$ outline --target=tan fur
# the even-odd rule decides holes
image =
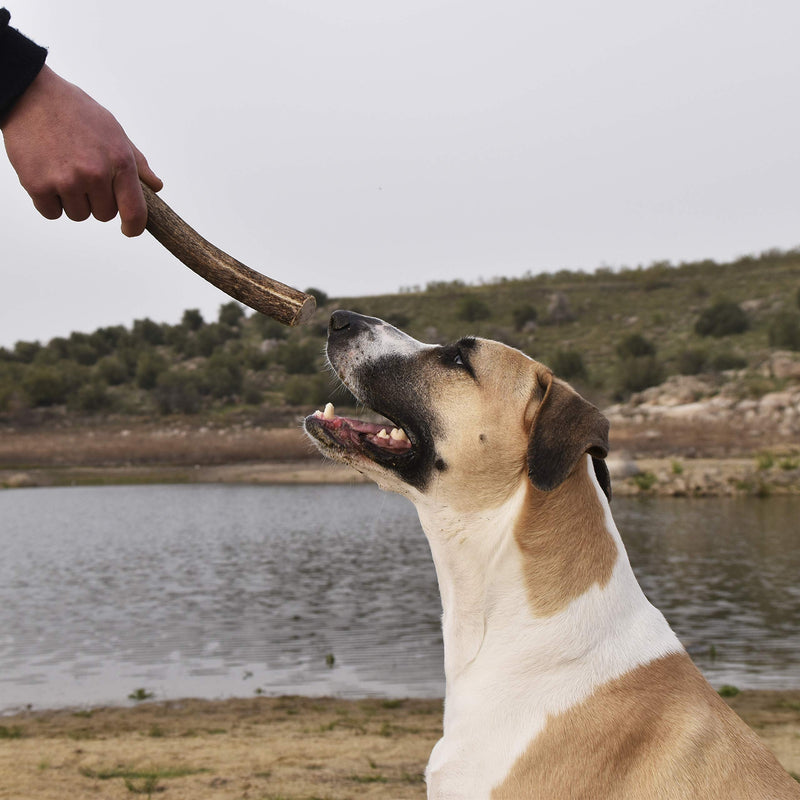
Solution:
[[[584,458],[566,481],[550,492],[542,492],[529,485],[525,506],[515,528],[515,538],[522,553],[527,593],[535,616],[548,616],[556,613],[596,584],[603,588],[610,579],[618,554],[617,547],[606,525],[604,513],[588,473],[589,461]]]
[[[714,692],[685,653],[676,653],[647,664],[599,688],[588,700],[551,719],[514,766],[506,781],[492,792],[492,800],[594,800],[607,797],[616,800],[779,800],[800,798],[800,789],[753,733]]]
[[[457,511],[465,513],[498,507],[516,491],[527,472],[527,443],[530,421],[525,418],[526,410],[536,389],[539,371],[546,368],[515,350],[492,341],[479,340],[471,358],[477,381],[464,373],[455,373],[437,366],[439,373],[432,377],[431,384],[442,386],[431,395],[438,415],[447,422],[447,428],[441,432],[437,446],[447,467],[436,479],[441,488],[446,487],[448,505]],[[438,493],[435,486],[431,494]]]

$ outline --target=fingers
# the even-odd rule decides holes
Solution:
[[[150,168],[145,157],[134,145],[129,143],[133,154],[134,166],[126,165],[125,169],[118,172],[114,182],[114,189],[121,220],[121,229],[123,234],[130,237],[139,236],[145,229],[147,218],[147,209],[140,183],[140,179],[155,191],[159,191],[163,186],[163,182]]]
[[[147,210],[137,170],[134,165],[128,165],[123,169],[119,170],[114,177],[112,186],[120,216],[122,233],[126,236],[133,237],[140,235],[145,229],[147,218]]]
[[[47,219],[52,220],[58,219],[61,215],[63,210],[60,197],[55,193],[49,193],[47,194],[31,194],[34,206],[39,213]]]
[[[85,220],[91,215],[92,211],[89,198],[86,193],[79,191],[67,192],[62,193],[60,197],[64,211],[69,219],[80,222]]]

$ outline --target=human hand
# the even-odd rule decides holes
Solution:
[[[164,184],[150,168],[144,156],[133,144],[112,114],[77,87],[44,66],[37,77],[0,123],[9,160],[17,173],[21,184],[30,195],[37,210],[47,219],[58,219],[64,211],[71,220],[82,221],[92,215],[100,221],[108,221],[120,214],[122,232],[127,236],[138,236],[145,230],[147,210],[139,179],[158,192]]]

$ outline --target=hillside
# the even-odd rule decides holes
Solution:
[[[261,418],[280,421],[329,399],[335,385],[324,369],[322,352],[328,312],[340,306],[387,319],[424,341],[443,342],[469,333],[501,339],[542,360],[603,407],[674,375],[703,374],[722,384],[727,370],[738,370],[739,393],[755,398],[783,386],[781,379],[763,375],[762,365],[775,350],[800,351],[800,250],[783,253],[771,252],[725,264],[707,262],[618,270],[602,269],[590,274],[564,271],[518,279],[499,279],[479,287],[442,282],[393,295],[333,299],[314,289],[321,302],[316,318],[304,328],[289,330],[258,314],[248,315],[237,303],[222,304],[217,320],[207,321],[196,310],[187,310],[179,325],[160,324],[148,319],[136,320],[130,327],[116,326],[58,337],[46,343],[18,341],[12,349],[0,348],[0,413],[5,421],[35,409],[51,409],[58,414],[131,416],[221,414],[244,409]]]
[[[708,262],[586,273],[566,272],[495,281],[477,286],[439,282],[381,297],[329,298],[316,289],[320,310],[309,325],[290,330],[233,302],[222,303],[216,320],[204,320],[197,310],[188,309],[177,326],[140,318],[129,327],[116,326],[0,349],[0,485],[57,484],[81,482],[223,480],[259,482],[352,479],[320,469],[319,457],[299,432],[299,419],[329,400],[346,409],[354,400],[325,369],[323,352],[328,316],[335,308],[348,308],[387,319],[425,342],[446,342],[470,333],[500,339],[546,363],[601,407],[612,421],[611,442],[618,488],[678,494],[800,491],[800,251],[767,253],[726,264]],[[278,463],[291,463],[283,475]],[[731,461],[721,472],[719,459]]]

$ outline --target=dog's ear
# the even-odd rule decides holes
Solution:
[[[584,399],[567,384],[548,373],[542,381],[546,388],[542,399],[535,411],[531,425],[527,457],[530,480],[537,489],[549,491],[557,487],[566,479],[582,456],[587,453],[592,456],[596,474],[603,490],[610,498],[610,483],[607,470],[603,461],[608,452],[608,421],[596,407]]]

